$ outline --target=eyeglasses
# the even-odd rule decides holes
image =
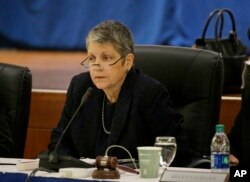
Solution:
[[[124,59],[124,56],[121,56],[119,59],[115,60],[111,59],[113,58],[106,57],[102,59],[101,59],[100,63],[96,63],[96,58],[91,56],[88,57],[81,62],[81,66],[82,65],[86,68],[92,68],[94,66],[98,66],[102,65],[105,68],[107,68],[114,65],[119,62],[123,57]]]

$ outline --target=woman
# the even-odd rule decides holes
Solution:
[[[250,128],[250,111],[249,113],[250,104],[250,62],[246,60],[245,65],[242,74],[242,83],[241,108],[236,118],[233,126],[229,134],[229,138],[231,147],[230,150],[231,154],[230,157],[230,161],[231,165],[237,165],[243,167],[248,167],[249,169],[250,163],[250,156],[249,158],[250,150],[250,136],[249,132]]]
[[[178,148],[176,160],[180,159],[183,163],[186,160],[181,159],[183,153],[186,153],[189,149],[186,138],[180,126],[182,122],[182,116],[174,110],[173,106],[166,88],[159,82],[145,75],[140,71],[134,68],[134,45],[132,35],[126,26],[116,21],[105,21],[92,29],[87,36],[86,41],[87,53],[87,57],[82,63],[85,67],[89,68],[89,72],[81,73],[73,78],[68,89],[66,103],[58,126],[53,130],[49,147],[49,152],[53,151],[58,140],[67,124],[78,107],[82,96],[90,86],[93,88],[93,93],[87,100],[82,108],[80,109],[58,148],[61,154],[71,155],[78,158],[83,157],[94,158],[99,155],[104,155],[107,148],[112,145],[120,145],[128,149],[134,158],[138,158],[137,153],[137,146],[152,146],[156,136],[176,136]],[[123,150],[119,148],[113,148],[109,150],[108,155],[120,158],[129,158],[128,154]]]

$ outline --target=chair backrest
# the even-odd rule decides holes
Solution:
[[[31,96],[32,76],[30,70],[26,67],[1,63],[0,64],[0,89],[1,107],[5,107],[0,110],[5,113],[0,113],[0,114],[4,116],[5,121],[0,121],[1,122],[8,122],[11,132],[13,144],[11,151],[8,155],[8,157],[22,158],[23,157],[26,138],[28,124],[29,118],[30,106]]]
[[[159,46],[155,45],[149,46],[150,45],[140,46],[135,46],[135,67],[139,68],[148,75],[160,81],[166,86],[175,105],[180,112],[184,117],[183,127],[187,134],[193,152],[201,156],[206,155],[210,155],[209,147],[211,142],[211,139],[215,131],[215,125],[219,122],[220,105],[223,81],[223,63],[219,54],[211,51],[188,48],[181,47]]]

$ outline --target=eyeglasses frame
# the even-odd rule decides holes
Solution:
[[[112,66],[116,64],[122,59],[126,56],[122,56],[115,61],[113,62],[115,63],[111,63],[107,65]],[[85,67],[86,68],[90,68],[90,66],[87,67],[84,63],[89,57],[89,56],[85,58],[81,63],[81,65]],[[97,64],[93,64],[91,67],[94,65],[98,65]]]

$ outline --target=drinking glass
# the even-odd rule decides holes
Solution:
[[[156,137],[155,142],[155,146],[160,147],[162,147],[162,150],[160,160],[160,165],[164,168],[169,167],[173,160],[176,154],[177,146],[175,137],[169,136],[158,136],[160,137]]]

